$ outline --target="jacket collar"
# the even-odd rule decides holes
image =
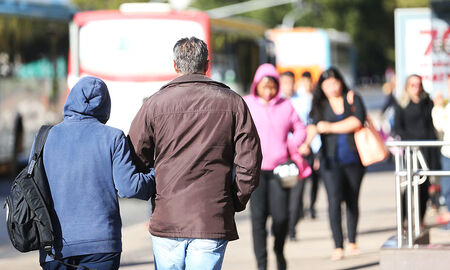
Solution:
[[[230,88],[226,85],[222,83],[213,80],[206,76],[202,74],[185,74],[187,75],[182,75],[176,78],[168,83],[162,87],[161,86],[161,90],[170,87],[186,83],[198,83],[215,84],[215,85],[229,89]]]

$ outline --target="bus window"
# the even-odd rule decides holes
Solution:
[[[258,40],[242,38],[235,38],[227,37],[227,33],[213,33],[213,40],[217,40],[213,44],[213,55],[211,75],[214,80],[221,81],[229,86],[234,90],[241,94],[247,93],[253,78],[254,73],[260,63],[259,58],[259,51]]]
[[[293,71],[297,79],[305,71],[309,71],[312,75],[313,80],[317,80],[323,70],[331,66],[335,66],[341,70],[345,77],[347,82],[352,85],[354,81],[353,68],[355,64],[351,55],[352,45],[352,41],[347,33],[340,32],[333,30],[326,30],[317,28],[301,27],[289,29],[273,29],[268,32],[268,37],[274,42],[275,46],[276,65],[279,72],[283,72],[287,70]]]
[[[201,25],[192,21],[187,21],[156,19],[123,19],[119,20],[107,20],[93,21],[80,28],[79,35],[79,46],[80,50],[79,57],[80,65],[85,73],[93,74],[97,74],[106,79],[117,79],[117,77],[134,79],[145,78],[151,79],[172,77],[176,76],[171,60],[173,57],[173,44],[182,37],[195,36],[204,40],[206,36],[205,32]]]
[[[173,45],[181,38],[194,36],[203,40],[207,43],[211,59],[211,71],[206,74],[211,75],[213,79],[224,82],[240,93],[247,91],[259,62],[259,53],[258,42],[264,35],[266,28],[257,24],[235,19],[210,19],[206,13],[198,11],[187,11],[161,10],[161,5],[154,9],[154,3],[148,3],[131,12],[113,11],[92,11],[80,12],[75,15],[70,27],[70,43],[68,77],[69,90],[83,76],[96,76],[104,80],[108,86],[112,104],[110,119],[106,124],[121,129],[127,134],[131,122],[144,101],[169,81],[174,79],[177,75],[173,67]]]

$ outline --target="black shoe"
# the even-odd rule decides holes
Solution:
[[[294,236],[290,235],[289,237],[289,241],[294,242],[298,241],[295,235]]]
[[[314,219],[316,218],[316,212],[314,208],[311,208],[310,211],[311,218]]]

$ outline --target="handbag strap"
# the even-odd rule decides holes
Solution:
[[[353,106],[354,98],[354,94],[353,90],[348,90],[347,95],[347,101],[349,104],[350,105],[353,107],[355,106]]]
[[[351,106],[351,112],[353,113],[355,111],[354,102],[354,97],[355,95],[353,90],[348,90],[346,99],[347,99],[348,104]],[[365,123],[371,126],[373,126],[373,123],[367,113],[366,116]]]

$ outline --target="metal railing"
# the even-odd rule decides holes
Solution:
[[[421,233],[421,223],[419,209],[419,185],[425,182],[428,176],[450,176],[450,171],[433,171],[429,169],[420,149],[424,147],[433,147],[450,146],[450,142],[436,141],[390,141],[385,144],[390,148],[396,147],[398,149],[394,152],[395,160],[396,194],[397,214],[397,244],[400,249],[403,245],[403,241],[402,206],[402,187],[406,187],[407,221],[407,243],[409,248],[413,248],[413,228],[415,237],[419,237]]]

